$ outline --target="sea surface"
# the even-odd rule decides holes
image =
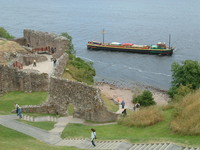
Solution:
[[[136,84],[143,84],[166,90],[170,88],[172,79],[171,64],[174,62],[180,62],[189,59],[200,61],[200,0],[123,0],[52,0],[0,0],[0,26],[5,28],[10,34],[19,37],[23,37],[23,29],[30,29],[37,30],[59,34],[63,32],[68,32],[73,38],[73,42],[77,56],[89,61],[92,61],[97,74],[95,78],[96,81],[102,81],[120,85],[129,86]],[[166,42],[168,45],[168,37],[170,33],[172,37],[171,42],[172,46],[176,47],[176,50],[172,56],[159,56],[117,52],[93,51],[87,50],[86,45],[89,40],[102,41],[102,30],[105,29],[105,42],[130,42],[136,44],[155,44],[158,42]]]

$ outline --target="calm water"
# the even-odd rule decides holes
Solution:
[[[73,42],[78,56],[93,62],[97,73],[95,79],[98,81],[106,81],[130,86],[134,83],[140,83],[157,87],[163,89],[169,89],[171,80],[171,64],[175,61],[180,62],[186,59],[200,60],[200,0],[124,0],[51,0],[0,0],[0,26],[4,27],[11,34],[17,37],[22,37],[23,29],[31,29],[57,33],[68,32],[73,38]],[[166,56],[167,57],[116,52],[90,51],[86,50],[86,45],[87,41],[92,40],[102,41],[102,36],[101,31],[103,28],[107,31],[105,37],[105,42],[131,42],[137,44],[154,44],[158,42],[168,42],[168,35],[172,34],[172,45],[176,47],[174,55],[170,57]]]

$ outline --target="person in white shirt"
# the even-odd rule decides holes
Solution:
[[[18,115],[19,105],[16,103],[15,102],[15,106],[17,117]]]
[[[95,129],[92,128],[91,131],[92,131],[91,134],[91,141],[93,146],[96,146],[94,142],[94,141],[96,138],[96,134]]]

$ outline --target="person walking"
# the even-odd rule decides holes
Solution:
[[[34,58],[33,63],[33,67],[36,67],[36,60]]]
[[[123,101],[122,99],[121,106],[122,104],[122,109],[124,109],[125,105],[124,99]]]
[[[15,102],[15,106],[17,117],[18,115],[19,105],[16,103]]]
[[[92,128],[91,131],[92,131],[91,134],[91,141],[93,146],[96,146],[94,142],[94,141],[96,138],[96,134],[95,129]]]
[[[56,66],[57,59],[55,57],[53,61],[54,67]]]
[[[22,110],[20,106],[18,108],[18,115],[21,120],[22,117]]]

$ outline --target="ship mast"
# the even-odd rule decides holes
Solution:
[[[169,50],[171,46],[171,44],[170,46],[171,42],[171,34],[169,34]]]
[[[102,42],[104,45],[104,38],[105,30],[103,28],[102,32],[103,38],[103,42]]]

